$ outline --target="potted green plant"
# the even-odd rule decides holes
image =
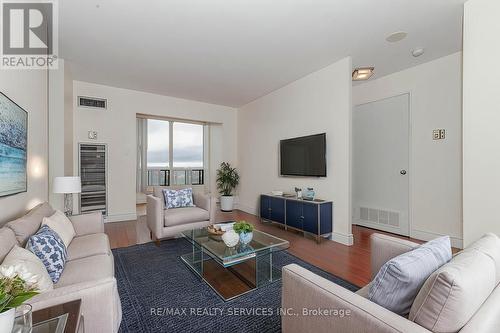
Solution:
[[[15,308],[21,305],[29,299],[38,294],[37,289],[37,282],[38,276],[32,274],[28,272],[21,265],[7,266],[0,266],[0,333],[11,333],[14,324],[15,314]]]
[[[253,237],[253,232],[254,228],[252,224],[250,224],[245,221],[237,221],[233,226],[234,231],[238,234],[239,234],[241,244],[249,244]]]
[[[220,202],[222,211],[229,212],[233,210],[233,205],[234,201],[233,192],[239,183],[240,178],[236,168],[234,168],[227,162],[223,162],[217,171],[216,178],[216,182],[218,190],[221,195]]]

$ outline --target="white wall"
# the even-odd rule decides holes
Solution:
[[[65,158],[65,151],[64,147],[65,141],[65,130],[66,132],[65,121],[64,88],[65,84],[65,65],[64,60],[60,59],[58,63],[58,69],[49,71],[49,120],[49,158],[48,169],[49,202],[54,208],[59,210],[64,211],[64,195],[53,193],[52,185],[54,177],[64,176]]]
[[[49,125],[49,154],[48,170],[49,202],[55,209],[64,211],[64,195],[53,193],[52,186],[54,177],[67,176],[73,176],[73,97],[72,92],[73,82],[68,64],[65,60],[59,58],[58,69],[50,70],[49,75],[49,115],[48,119]],[[74,195],[75,199],[78,196]]]
[[[0,70],[0,91],[6,95],[24,109],[28,112],[28,188],[27,192],[0,198],[0,225],[14,218],[24,214],[27,210],[48,199],[47,177],[47,74],[45,70]]]
[[[461,172],[462,109],[461,80],[461,72],[462,56],[460,52],[424,64],[371,81],[353,87],[353,104],[357,105],[409,92],[411,101],[410,109],[411,125],[410,167],[408,173],[410,177],[410,236],[427,241],[439,235],[450,235],[454,246],[462,247],[462,224],[461,193],[462,189]],[[432,140],[432,129],[446,129],[446,140]]]
[[[214,136],[211,144],[219,146],[221,150],[216,150],[210,160],[214,162],[227,161],[236,164],[236,123],[237,111],[233,108],[125,89],[77,81],[73,82],[74,121],[74,164],[75,174],[78,174],[78,143],[88,142],[88,130],[98,131],[98,140],[91,142],[106,143],[108,150],[108,221],[134,219],[136,214],[136,113],[216,123],[222,124],[213,128]],[[108,98],[108,109],[104,111],[77,107],[76,100],[79,95],[86,96]],[[211,168],[211,182],[216,169]]]
[[[259,196],[263,193],[268,193],[273,190],[293,191],[294,187],[313,187],[320,198],[332,200],[334,204],[333,240],[352,245],[351,222],[350,165],[351,105],[351,58],[348,57],[292,83],[240,108],[238,112],[238,164],[241,175],[241,184],[239,188],[239,208],[250,213],[257,214]],[[295,178],[279,176],[279,141],[282,139],[327,132],[327,178]]]
[[[74,142],[73,133],[73,80],[69,65],[67,61],[65,61],[64,74],[64,176],[73,176],[73,140]]]
[[[500,200],[500,176],[498,172],[500,168],[500,85],[499,81],[500,73],[499,61],[500,57],[500,22],[497,17],[500,12],[500,2],[496,0],[470,0],[465,3],[464,30],[464,76],[463,89],[464,93],[463,128],[463,176],[464,244],[469,244],[487,232],[493,232],[500,235],[500,221],[497,213]]]

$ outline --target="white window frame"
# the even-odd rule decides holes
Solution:
[[[139,117],[148,120],[156,120],[167,121],[169,124],[169,157],[168,166],[164,168],[147,168],[147,170],[154,169],[165,170],[169,170],[169,187],[182,186],[204,187],[208,186],[208,174],[207,165],[209,162],[207,156],[207,146],[209,145],[208,136],[208,127],[206,123],[186,120],[158,117]],[[202,159],[203,167],[173,167],[173,160],[174,138],[173,129],[174,123],[183,123],[194,124],[202,126],[202,130],[203,144]],[[203,170],[203,184],[192,184],[192,170]],[[186,180],[185,184],[174,184],[174,171],[184,171],[186,175]],[[149,183],[147,187],[150,187]]]

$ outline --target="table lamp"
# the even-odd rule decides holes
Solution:
[[[81,181],[80,177],[55,177],[53,181],[53,193],[60,193],[64,194],[64,212],[67,216],[71,216],[73,213],[73,193],[81,193]]]

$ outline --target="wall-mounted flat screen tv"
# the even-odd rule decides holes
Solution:
[[[280,174],[283,176],[299,176],[322,177],[326,177],[326,133],[282,140],[280,142]]]

